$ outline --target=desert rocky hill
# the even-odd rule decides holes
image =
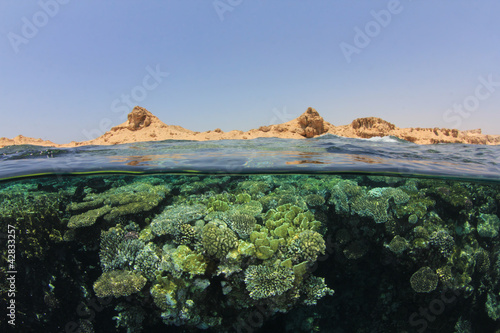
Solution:
[[[500,144],[500,135],[483,135],[480,129],[469,131],[460,131],[455,129],[437,128],[398,128],[393,124],[382,119],[374,117],[359,118],[354,120],[348,125],[335,126],[323,119],[315,109],[309,108],[300,116],[286,123],[264,126],[244,132],[237,130],[225,132],[219,129],[203,132],[194,132],[177,125],[168,125],[164,123],[150,112],[144,108],[137,106],[128,115],[127,121],[115,127],[96,139],[80,142],[73,142],[66,144],[56,144],[52,142],[20,136],[15,137],[14,139],[0,138],[0,147],[9,145],[30,144],[44,146],[69,147],[88,145],[109,145],[134,142],[157,141],[172,139],[181,140],[196,140],[251,139],[261,137],[273,137],[298,139],[311,138],[328,133],[345,137],[356,138],[366,138],[386,136],[390,135],[419,144],[452,143],[482,144],[495,145]]]

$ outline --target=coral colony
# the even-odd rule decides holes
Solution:
[[[299,175],[202,176],[168,175],[132,176],[108,175],[51,179],[21,180],[0,186],[1,221],[18,226],[18,265],[30,270],[39,283],[25,285],[27,295],[32,294],[31,303],[18,294],[17,303],[18,316],[25,313],[23,320],[29,324],[32,316],[43,317],[46,323],[68,321],[67,328],[85,331],[103,331],[101,321],[106,320],[130,332],[140,332],[144,328],[162,325],[219,331],[253,331],[273,320],[291,314],[298,319],[285,321],[288,329],[310,331],[338,322],[339,327],[355,327],[357,332],[423,330],[432,322],[464,332],[476,312],[493,320],[500,320],[500,301],[498,281],[500,270],[498,235],[500,224],[498,216],[500,197],[497,185],[440,180],[375,176]],[[470,305],[467,311],[457,309],[456,304]],[[2,285],[2,298],[6,298],[7,285]],[[255,315],[260,314],[261,322],[255,324]]]

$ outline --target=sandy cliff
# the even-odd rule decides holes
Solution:
[[[12,139],[0,138],[0,147],[9,145],[30,144],[44,146],[71,147],[85,145],[110,145],[124,143],[150,141],[158,141],[171,139],[182,140],[196,140],[251,139],[261,137],[275,137],[300,139],[309,138],[328,133],[351,138],[367,138],[390,135],[419,144],[452,143],[486,144],[493,145],[500,144],[500,135],[483,135],[480,129],[468,131],[460,131],[455,129],[437,128],[398,128],[393,124],[382,119],[374,117],[360,118],[353,120],[351,124],[336,126],[324,120],[315,109],[309,108],[300,116],[286,123],[264,126],[244,132],[236,130],[225,132],[219,129],[203,132],[194,132],[177,125],[168,125],[164,123],[150,112],[144,108],[136,106],[129,114],[126,122],[112,128],[103,135],[93,140],[63,144],[56,144],[50,141],[19,136]]]

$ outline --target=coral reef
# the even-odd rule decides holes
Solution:
[[[19,265],[27,274],[23,283],[32,287],[18,294],[20,313],[34,323],[37,318],[72,318],[81,331],[101,330],[112,332],[115,326],[124,331],[159,330],[165,325],[176,326],[185,331],[205,330],[220,331],[271,330],[281,325],[292,331],[327,331],[336,325],[340,331],[373,332],[411,332],[425,319],[425,315],[443,304],[446,315],[433,315],[433,325],[445,331],[490,332],[500,318],[500,239],[500,194],[499,185],[436,179],[389,177],[378,175],[174,175],[130,176],[109,175],[86,177],[39,178],[36,182],[26,180],[0,184],[0,219],[16,227]],[[94,310],[91,305],[93,295],[102,298],[99,319],[114,313],[114,318],[104,325],[74,315],[76,307],[88,317]],[[2,300],[6,300],[9,284],[1,283],[0,288]],[[260,323],[252,326],[258,315]]]

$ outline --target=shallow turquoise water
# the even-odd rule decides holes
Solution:
[[[500,189],[498,147],[448,144],[420,146],[392,138],[357,140],[326,136],[309,140],[258,139],[254,140],[203,142],[173,141],[65,149],[19,146],[0,149],[0,236],[5,240],[0,271],[0,293],[6,316],[0,318],[2,329],[32,332],[192,332],[196,331],[227,332],[494,332],[500,328]]]

